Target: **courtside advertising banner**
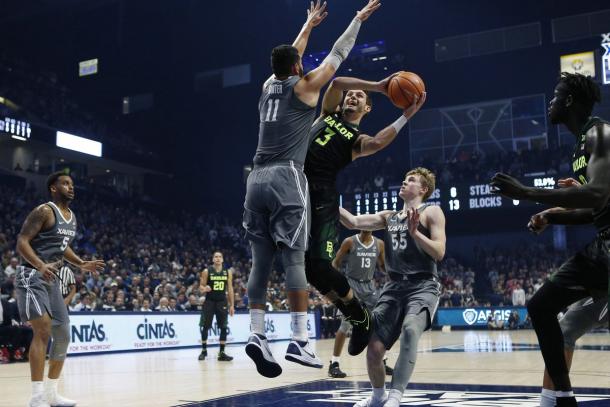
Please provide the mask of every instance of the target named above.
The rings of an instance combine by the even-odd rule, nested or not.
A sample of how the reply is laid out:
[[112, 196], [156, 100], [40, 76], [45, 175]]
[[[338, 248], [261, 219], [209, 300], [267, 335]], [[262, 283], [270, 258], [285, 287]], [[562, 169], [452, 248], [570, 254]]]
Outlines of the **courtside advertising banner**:
[[[83, 313], [71, 313], [71, 341], [68, 351], [68, 355], [105, 352], [132, 351], [200, 346], [200, 313]], [[285, 340], [291, 337], [291, 324], [290, 313], [266, 313], [265, 326], [266, 335], [269, 340]], [[249, 314], [244, 313], [229, 317], [227, 343], [245, 343], [249, 336]], [[208, 344], [218, 344], [220, 331], [215, 321], [208, 335]], [[316, 337], [315, 314], [308, 314], [308, 329], [309, 337]]]
[[507, 325], [509, 318], [513, 311], [517, 311], [520, 317], [519, 324], [523, 323], [527, 315], [527, 309], [524, 307], [501, 307], [491, 308], [478, 307], [474, 308], [441, 308], [437, 310], [436, 326], [442, 326], [477, 327], [487, 326], [488, 318], [493, 315], [494, 321], [501, 321]]

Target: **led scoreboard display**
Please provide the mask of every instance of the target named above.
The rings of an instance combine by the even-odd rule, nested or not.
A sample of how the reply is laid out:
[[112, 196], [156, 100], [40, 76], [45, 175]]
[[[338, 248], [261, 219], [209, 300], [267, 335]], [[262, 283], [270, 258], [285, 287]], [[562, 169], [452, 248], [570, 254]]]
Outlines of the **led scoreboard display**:
[[[488, 184], [457, 184], [446, 186], [439, 186], [426, 202], [441, 206], [447, 212], [484, 210], [488, 209], [527, 206], [534, 206], [534, 203], [509, 199], [493, 194], [491, 188]], [[402, 199], [398, 196], [401, 187], [397, 186], [375, 192], [358, 192], [350, 194], [343, 194], [341, 197], [343, 206], [350, 205], [355, 214], [373, 213], [384, 210], [398, 210], [402, 208]], [[544, 176], [540, 177], [532, 177], [521, 180], [527, 185], [552, 189], [557, 185], [557, 178], [553, 176]]]

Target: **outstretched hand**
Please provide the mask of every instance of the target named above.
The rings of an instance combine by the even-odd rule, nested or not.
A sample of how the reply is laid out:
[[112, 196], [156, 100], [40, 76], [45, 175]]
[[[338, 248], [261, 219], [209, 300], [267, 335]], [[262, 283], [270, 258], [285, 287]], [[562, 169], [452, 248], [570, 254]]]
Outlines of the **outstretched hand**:
[[305, 24], [311, 27], [315, 27], [321, 23], [325, 19], [328, 14], [325, 10], [327, 5], [326, 1], [321, 4], [320, 0], [316, 0], [315, 6], [313, 1], [310, 2], [310, 6], [307, 12], [307, 19]]
[[515, 178], [503, 173], [496, 173], [489, 184], [492, 188], [491, 193], [509, 198], [518, 200], [522, 199], [526, 197], [528, 188], [522, 184]]
[[369, 0], [369, 1], [365, 7], [361, 10], [357, 12], [356, 17], [357, 18], [362, 22], [366, 21], [371, 14], [378, 9], [381, 5], [380, 0]]
[[414, 96], [412, 105], [407, 108], [403, 111], [403, 115], [408, 119], [412, 118], [421, 108], [425, 102], [426, 101], [427, 93], [423, 91], [420, 97]]

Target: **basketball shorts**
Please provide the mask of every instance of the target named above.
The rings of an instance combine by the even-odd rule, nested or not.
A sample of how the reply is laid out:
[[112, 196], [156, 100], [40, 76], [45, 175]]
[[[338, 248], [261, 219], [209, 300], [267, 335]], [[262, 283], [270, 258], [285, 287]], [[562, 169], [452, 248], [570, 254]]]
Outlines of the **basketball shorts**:
[[202, 310], [200, 321], [200, 326], [208, 329], [212, 326], [214, 316], [216, 318], [216, 323], [219, 328], [226, 328], [228, 321], [228, 302], [226, 299], [218, 301], [206, 299], [203, 305]]
[[372, 314], [374, 331], [388, 350], [389, 350], [401, 334], [403, 321], [408, 314], [416, 315], [426, 309], [428, 316], [427, 330], [431, 328], [434, 315], [438, 306], [440, 293], [440, 283], [435, 279], [425, 279], [397, 280], [388, 281], [384, 286]]
[[573, 290], [582, 291], [584, 296], [589, 297], [599, 298], [608, 296], [608, 282], [610, 271], [610, 237], [598, 235], [595, 239], [581, 250], [564, 262], [556, 272], [551, 275], [550, 280], [561, 287]]
[[246, 238], [252, 241], [261, 241], [276, 245], [282, 244], [296, 250], [306, 251], [310, 227], [309, 210], [309, 196], [307, 180], [301, 166], [291, 161], [274, 163], [263, 166], [256, 166], [250, 174], [247, 181], [247, 190], [244, 204], [243, 225], [246, 231]]
[[36, 270], [25, 266], [19, 266], [17, 270], [15, 283], [16, 289], [16, 296], [19, 313], [22, 321], [28, 321], [37, 319], [48, 313], [52, 320], [52, 325], [56, 326], [58, 325], [69, 324], [69, 315], [62, 296], [59, 279], [56, 276], [53, 281], [49, 282], [42, 278], [42, 274]]

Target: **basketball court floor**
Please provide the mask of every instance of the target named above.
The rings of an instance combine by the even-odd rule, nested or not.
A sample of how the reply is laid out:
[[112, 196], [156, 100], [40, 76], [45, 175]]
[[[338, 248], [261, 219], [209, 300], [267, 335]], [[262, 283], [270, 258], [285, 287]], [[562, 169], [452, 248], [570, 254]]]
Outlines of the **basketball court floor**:
[[[236, 358], [231, 362], [216, 361], [217, 347], [210, 347], [208, 360], [197, 361], [199, 349], [186, 349], [71, 357], [67, 358], [60, 390], [65, 396], [78, 400], [80, 406], [190, 406], [229, 406], [233, 407], [260, 406], [320, 407], [337, 406], [347, 407], [370, 394], [364, 354], [357, 357], [349, 357], [345, 348], [340, 367], [349, 375], [346, 379], [330, 379], [326, 374], [332, 351], [333, 339], [314, 341], [315, 349], [325, 362], [325, 367], [319, 371], [282, 360], [288, 342], [272, 343], [272, 351], [283, 367], [283, 374], [274, 380], [258, 376], [253, 364], [243, 351], [243, 345], [228, 346], [226, 351]], [[442, 332], [438, 331], [425, 333], [420, 342], [417, 365], [412, 380], [402, 400], [403, 406], [463, 406], [476, 407], [493, 406], [538, 407], [543, 365], [533, 330], [507, 332], [469, 331]], [[589, 407], [610, 406], [610, 335], [606, 333], [588, 334], [579, 341], [572, 371], [572, 378], [580, 405]], [[0, 365], [0, 406], [25, 406], [30, 393], [29, 370], [27, 363]], [[399, 349], [396, 345], [389, 353], [390, 366], [394, 363]]]

